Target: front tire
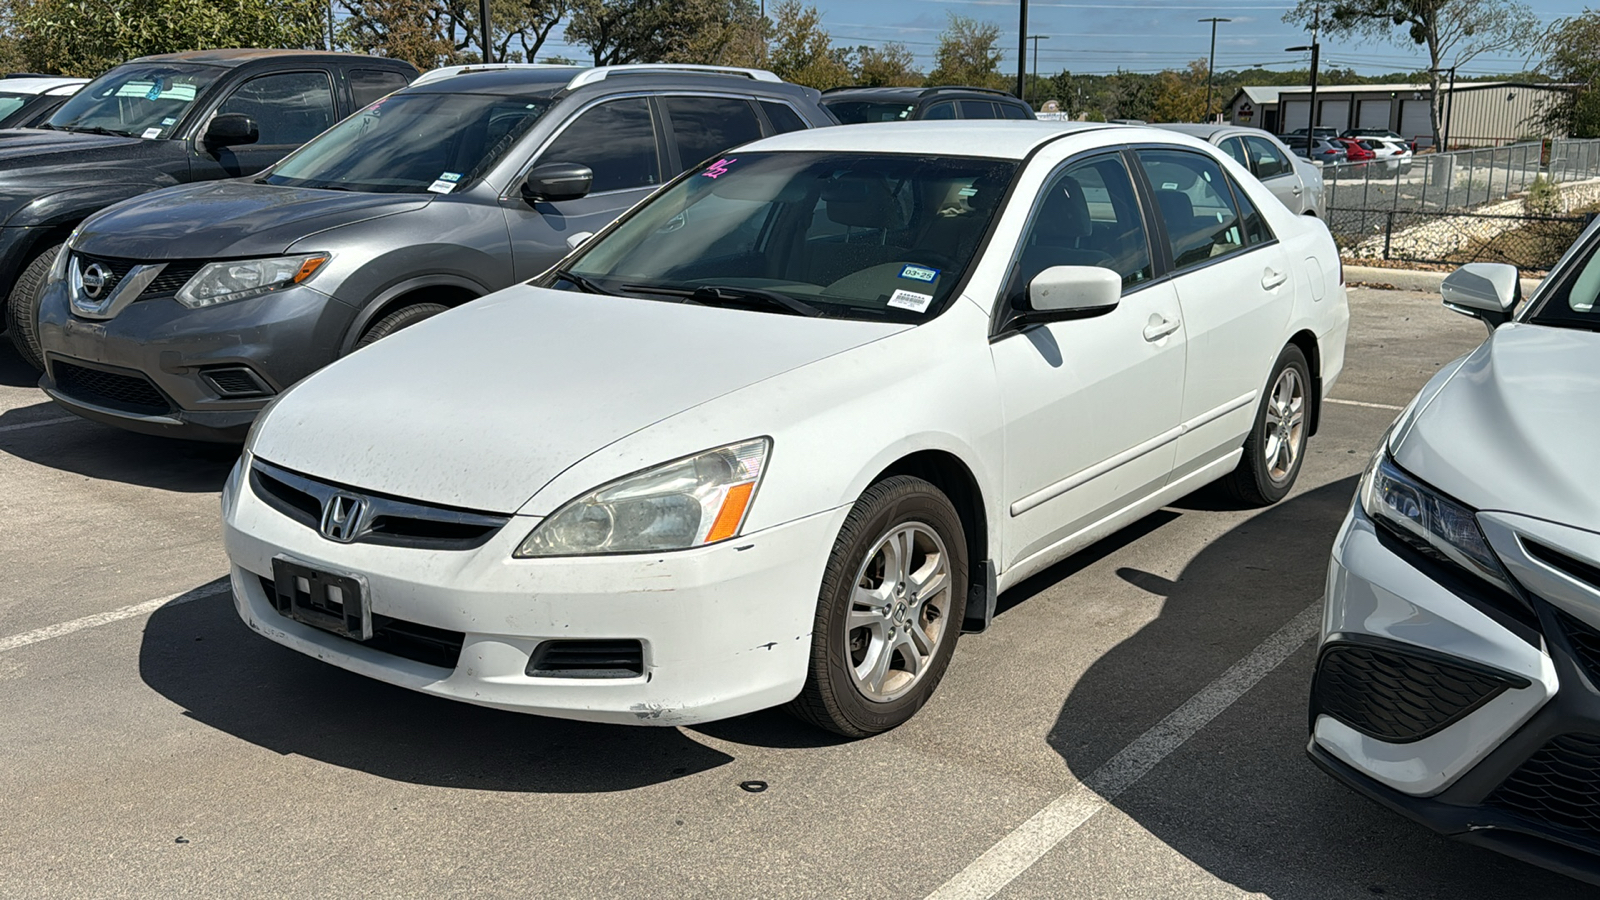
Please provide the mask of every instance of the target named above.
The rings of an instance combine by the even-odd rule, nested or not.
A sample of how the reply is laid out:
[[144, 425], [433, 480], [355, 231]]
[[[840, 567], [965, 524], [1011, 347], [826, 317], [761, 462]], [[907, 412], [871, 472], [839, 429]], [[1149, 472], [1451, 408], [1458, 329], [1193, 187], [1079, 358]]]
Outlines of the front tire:
[[1243, 455], [1237, 467], [1223, 482], [1225, 489], [1237, 502], [1252, 507], [1270, 506], [1285, 497], [1293, 487], [1301, 467], [1309, 437], [1312, 383], [1306, 358], [1299, 347], [1291, 344], [1284, 349], [1275, 365], [1253, 427], [1246, 440]]
[[435, 303], [421, 303], [404, 307], [386, 315], [369, 326], [356, 343], [353, 349], [358, 350], [396, 332], [447, 310], [447, 306]]
[[791, 712], [814, 725], [848, 737], [863, 737], [887, 731], [909, 720], [932, 696], [952, 657], [965, 612], [969, 566], [965, 533], [958, 513], [946, 495], [928, 481], [908, 476], [894, 476], [870, 486], [850, 512], [830, 555], [819, 596], [808, 675], [802, 693], [788, 706]]
[[16, 280], [7, 301], [10, 339], [21, 358], [35, 369], [42, 372], [44, 368], [42, 350], [39, 339], [38, 320], [44, 283], [62, 245], [55, 244], [45, 248], [30, 260]]

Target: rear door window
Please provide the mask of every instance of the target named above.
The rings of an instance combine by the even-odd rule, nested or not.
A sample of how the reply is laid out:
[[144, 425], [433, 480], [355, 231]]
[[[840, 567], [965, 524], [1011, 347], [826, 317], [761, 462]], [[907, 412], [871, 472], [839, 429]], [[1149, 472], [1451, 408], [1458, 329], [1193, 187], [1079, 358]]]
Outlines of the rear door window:
[[1007, 103], [998, 105], [1002, 118], [1020, 120], [1026, 120], [1035, 118], [1029, 110], [1025, 110], [1018, 106]]
[[357, 68], [349, 71], [349, 84], [355, 109], [361, 109], [384, 96], [407, 86], [409, 82], [402, 74], [393, 71]]
[[994, 119], [999, 117], [994, 103], [986, 100], [962, 100], [960, 103], [961, 119]]
[[626, 98], [602, 103], [583, 112], [559, 134], [540, 157], [540, 163], [565, 162], [587, 165], [594, 173], [591, 193], [641, 188], [661, 183], [660, 164], [654, 127], [648, 101], [644, 98]]
[[711, 160], [730, 148], [762, 137], [759, 119], [749, 101], [733, 98], [669, 96], [661, 98], [671, 124], [671, 131], [682, 168], [693, 168], [702, 162]]
[[921, 118], [931, 120], [952, 119], [956, 118], [956, 107], [953, 101], [944, 101], [931, 105]]
[[801, 130], [805, 130], [807, 126], [804, 120], [788, 104], [772, 101], [761, 101], [761, 105], [772, 127], [778, 134]]
[[1214, 160], [1196, 153], [1164, 150], [1139, 150], [1138, 157], [1152, 187], [1158, 210], [1165, 226], [1175, 267], [1180, 270], [1194, 267], [1242, 250], [1245, 242], [1240, 216], [1225, 174]]

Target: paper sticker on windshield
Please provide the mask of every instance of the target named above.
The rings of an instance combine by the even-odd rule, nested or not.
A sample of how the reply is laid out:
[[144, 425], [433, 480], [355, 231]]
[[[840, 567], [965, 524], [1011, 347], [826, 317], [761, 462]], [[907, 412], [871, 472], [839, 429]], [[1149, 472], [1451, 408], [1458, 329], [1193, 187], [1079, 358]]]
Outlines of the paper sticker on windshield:
[[457, 185], [461, 177], [461, 173], [444, 172], [426, 189], [430, 192], [445, 194], [450, 193]]
[[159, 99], [164, 85], [164, 79], [159, 77], [154, 79], [152, 85], [144, 97], [148, 100], [154, 101]]
[[930, 295], [918, 293], [898, 288], [891, 296], [887, 305], [891, 307], [906, 309], [919, 313], [926, 312], [934, 298]]
[[705, 177], [716, 179], [728, 172], [728, 166], [737, 161], [737, 158], [721, 158], [709, 166], [702, 174]]
[[934, 282], [939, 276], [941, 270], [913, 265], [905, 265], [897, 277], [924, 282]]
[[158, 127], [152, 127], [146, 129], [141, 136], [144, 139], [152, 139], [159, 138], [162, 132], [162, 128]]
[[175, 123], [176, 119], [175, 117], [168, 117], [162, 119], [161, 124], [163, 126], [170, 126]]

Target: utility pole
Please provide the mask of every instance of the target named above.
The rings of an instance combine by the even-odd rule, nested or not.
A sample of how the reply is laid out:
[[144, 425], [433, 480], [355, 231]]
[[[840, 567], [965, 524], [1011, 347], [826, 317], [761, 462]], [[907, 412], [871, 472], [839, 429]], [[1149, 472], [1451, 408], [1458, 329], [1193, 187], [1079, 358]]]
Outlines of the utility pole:
[[1033, 64], [1032, 68], [1034, 76], [1038, 77], [1039, 72], [1038, 63], [1038, 41], [1049, 39], [1050, 35], [1042, 35], [1036, 34], [1034, 35], [1029, 35], [1027, 39], [1033, 41]]
[[1320, 45], [1318, 41], [1318, 35], [1320, 28], [1320, 7], [1318, 7], [1312, 31], [1312, 41], [1310, 45], [1286, 48], [1286, 52], [1300, 52], [1309, 50], [1311, 54], [1310, 69], [1310, 107], [1306, 139], [1307, 158], [1311, 160], [1315, 144], [1316, 117], [1316, 98], [1318, 83], [1318, 69], [1320, 54]]
[[1449, 85], [1444, 104], [1436, 104], [1444, 107], [1442, 126], [1442, 132], [1436, 152], [1448, 152], [1448, 139], [1450, 131], [1451, 117], [1453, 112], [1454, 94], [1457, 67], [1453, 65], [1447, 68], [1432, 68], [1427, 71], [1436, 74], [1449, 73]]
[[1019, 51], [1017, 93], [1019, 99], [1026, 100], [1027, 46], [1028, 24], [1028, 0], [1021, 0], [1020, 7], [1019, 36]]
[[484, 63], [494, 63], [491, 39], [490, 0], [480, 0], [481, 26], [481, 35]]
[[1217, 23], [1232, 22], [1231, 18], [1210, 17], [1197, 20], [1202, 23], [1210, 22], [1211, 26], [1211, 41], [1208, 65], [1205, 111], [1203, 121], [1209, 123], [1211, 118], [1211, 104], [1213, 91], [1215, 50], [1216, 45]]
[[328, 0], [327, 5], [328, 31], [328, 45], [327, 49], [332, 52], [335, 48], [335, 22], [333, 4], [333, 0]]

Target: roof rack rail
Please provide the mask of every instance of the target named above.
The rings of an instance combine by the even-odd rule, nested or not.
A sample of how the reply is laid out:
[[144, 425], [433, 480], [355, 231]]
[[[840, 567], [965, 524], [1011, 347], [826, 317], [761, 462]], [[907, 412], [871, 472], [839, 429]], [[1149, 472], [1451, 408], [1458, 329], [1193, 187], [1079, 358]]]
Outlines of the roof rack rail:
[[578, 68], [574, 66], [539, 63], [475, 63], [462, 65], [440, 67], [426, 71], [411, 83], [413, 85], [430, 83], [458, 75], [489, 71], [498, 71], [519, 69], [542, 70], [560, 69], [571, 70]]
[[770, 71], [752, 68], [706, 65], [660, 63], [643, 63], [606, 66], [590, 68], [576, 75], [566, 86], [570, 90], [602, 81], [614, 75], [663, 73], [714, 74], [739, 76], [757, 81], [782, 83], [782, 79]]
[[955, 85], [942, 85], [926, 89], [930, 94], [942, 91], [968, 91], [1005, 96], [1015, 99], [1015, 95], [1005, 90], [973, 86]]

